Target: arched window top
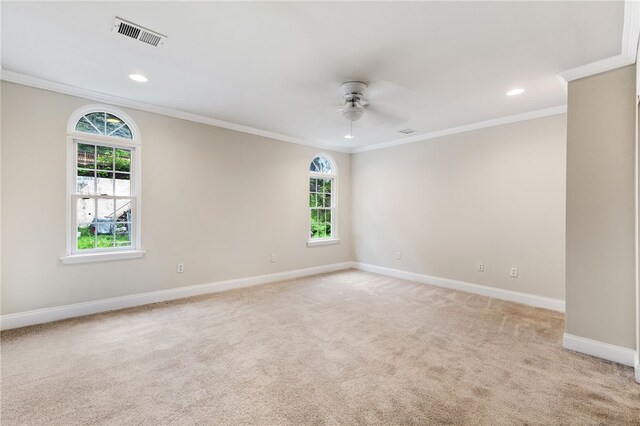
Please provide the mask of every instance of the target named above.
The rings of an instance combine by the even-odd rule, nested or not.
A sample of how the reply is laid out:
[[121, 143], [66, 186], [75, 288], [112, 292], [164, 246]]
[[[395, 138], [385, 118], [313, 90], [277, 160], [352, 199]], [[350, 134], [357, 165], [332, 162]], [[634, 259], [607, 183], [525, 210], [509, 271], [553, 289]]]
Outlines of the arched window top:
[[69, 133], [83, 133], [103, 137], [122, 139], [132, 142], [139, 142], [139, 137], [137, 129], [131, 118], [122, 111], [112, 107], [104, 105], [88, 105], [77, 110], [73, 113], [70, 119], [68, 129]]
[[127, 139], [134, 139], [130, 128], [122, 119], [115, 115], [105, 112], [93, 112], [82, 116], [78, 122], [76, 123], [75, 130], [79, 132], [97, 134]]
[[317, 156], [311, 161], [310, 166], [310, 172], [315, 173], [332, 175], [336, 175], [336, 169], [333, 160], [327, 155], [322, 154]]

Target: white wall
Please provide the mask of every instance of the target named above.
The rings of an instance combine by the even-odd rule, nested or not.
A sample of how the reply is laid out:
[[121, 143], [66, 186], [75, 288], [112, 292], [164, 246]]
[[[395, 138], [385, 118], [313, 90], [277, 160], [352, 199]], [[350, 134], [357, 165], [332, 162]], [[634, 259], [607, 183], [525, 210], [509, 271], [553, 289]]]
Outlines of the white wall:
[[[352, 220], [356, 261], [360, 262], [564, 300], [565, 226], [565, 181], [566, 115], [563, 114], [353, 155], [352, 162]], [[510, 267], [519, 268], [519, 278], [509, 278]], [[475, 265], [481, 260], [485, 265], [485, 272], [478, 272]], [[398, 249], [403, 258], [399, 261], [394, 258]]]
[[[142, 138], [142, 242], [147, 254], [143, 259], [76, 265], [62, 265], [59, 258], [65, 254], [66, 125], [72, 111], [92, 101], [10, 83], [1, 82], [2, 155], [1, 187], [2, 195], [2, 315], [49, 307], [235, 278], [258, 275], [348, 261], [352, 259], [350, 219], [350, 158], [348, 154], [330, 153], [338, 163], [340, 245], [307, 248], [308, 226], [308, 165], [318, 149], [297, 145], [135, 110], [124, 109], [140, 127]], [[174, 268], [179, 261], [185, 263], [185, 272], [177, 275]], [[277, 254], [277, 263], [269, 263], [270, 252]]]
[[635, 232], [634, 225], [636, 109], [635, 98], [635, 66], [632, 65], [570, 82], [568, 94], [567, 199], [566, 333], [628, 348], [635, 348]]

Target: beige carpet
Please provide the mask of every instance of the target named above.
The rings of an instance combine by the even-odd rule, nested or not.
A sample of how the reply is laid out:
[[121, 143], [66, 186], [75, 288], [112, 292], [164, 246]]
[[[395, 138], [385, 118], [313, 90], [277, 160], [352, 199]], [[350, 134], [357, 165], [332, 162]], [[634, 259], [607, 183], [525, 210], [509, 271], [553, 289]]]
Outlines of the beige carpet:
[[77, 424], [144, 425], [177, 424], [459, 424], [482, 425], [542, 424], [640, 424], [640, 386], [633, 381], [633, 369], [561, 349], [563, 315], [553, 312], [357, 271], [346, 271], [330, 274], [9, 331], [2, 333], [1, 410], [3, 425], [30, 424], [67, 425]]

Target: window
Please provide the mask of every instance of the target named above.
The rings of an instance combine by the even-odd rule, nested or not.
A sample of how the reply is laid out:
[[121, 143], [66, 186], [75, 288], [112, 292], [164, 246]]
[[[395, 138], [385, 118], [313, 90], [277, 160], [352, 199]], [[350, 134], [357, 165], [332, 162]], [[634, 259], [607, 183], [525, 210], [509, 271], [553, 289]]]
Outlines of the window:
[[76, 111], [69, 122], [68, 142], [69, 146], [68, 221], [69, 227], [67, 255], [62, 262], [67, 263], [134, 257], [140, 257], [140, 196], [140, 178], [139, 174], [140, 148], [138, 133], [131, 119], [122, 112], [106, 106], [92, 106]]
[[336, 169], [333, 161], [326, 153], [315, 157], [310, 164], [309, 193], [310, 223], [310, 234], [309, 244], [332, 242], [337, 242], [336, 209], [337, 202], [336, 181]]

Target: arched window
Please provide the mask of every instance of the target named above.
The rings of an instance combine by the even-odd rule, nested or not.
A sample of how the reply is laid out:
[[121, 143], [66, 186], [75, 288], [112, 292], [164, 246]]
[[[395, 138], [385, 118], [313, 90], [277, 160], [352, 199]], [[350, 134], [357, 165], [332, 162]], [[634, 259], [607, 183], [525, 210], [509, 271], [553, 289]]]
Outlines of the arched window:
[[337, 173], [335, 164], [331, 157], [326, 154], [321, 154], [314, 157], [310, 164], [309, 209], [310, 207], [310, 236], [309, 243], [322, 242], [337, 241], [337, 219], [336, 215], [337, 205], [337, 194], [336, 181]]
[[63, 263], [71, 263], [141, 256], [140, 244], [140, 141], [137, 127], [125, 113], [109, 106], [93, 105], [78, 109], [69, 120], [68, 133], [69, 171], [68, 175], [69, 229], [67, 255], [63, 259]]

